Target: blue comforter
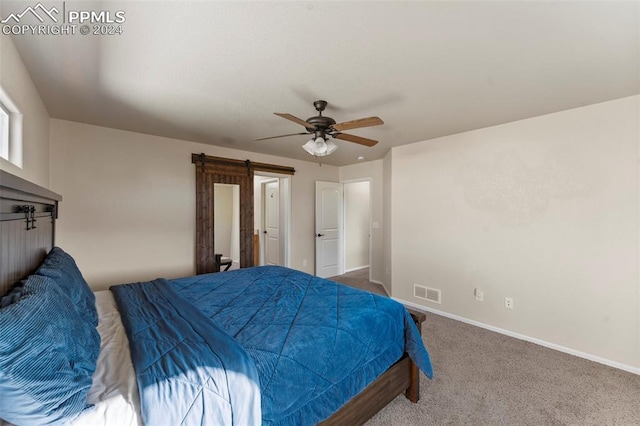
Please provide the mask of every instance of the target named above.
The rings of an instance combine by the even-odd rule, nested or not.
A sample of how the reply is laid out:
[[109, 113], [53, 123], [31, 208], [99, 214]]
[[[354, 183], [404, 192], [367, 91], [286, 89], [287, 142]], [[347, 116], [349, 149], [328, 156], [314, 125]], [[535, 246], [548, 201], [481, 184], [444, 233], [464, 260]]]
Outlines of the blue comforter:
[[156, 280], [152, 282], [111, 287], [129, 338], [132, 360], [136, 373], [141, 402], [141, 411], [145, 425], [192, 425], [196, 424], [227, 425], [255, 425], [261, 422], [259, 380], [254, 363], [243, 348], [233, 339], [172, 290], [165, 280]]
[[[243, 355], [242, 392], [259, 382], [259, 407], [255, 407], [255, 393], [242, 393], [239, 399], [252, 401], [248, 408], [254, 417], [261, 409], [261, 421], [247, 420], [244, 424], [287, 425], [314, 424], [328, 417], [369, 384], [407, 352], [421, 370], [431, 378], [432, 367], [418, 330], [404, 307], [391, 299], [355, 289], [286, 268], [269, 266], [149, 283], [113, 287], [123, 318], [131, 317], [135, 323], [140, 311], [158, 311], [129, 303], [130, 293], [149, 293], [152, 304], [162, 298], [162, 304], [179, 304], [169, 310], [196, 329], [201, 328], [223, 330], [235, 351]], [[130, 337], [132, 353], [151, 351], [156, 356], [132, 355], [139, 382], [141, 370], [135, 358], [140, 358], [143, 368], [160, 353], [167, 354], [181, 348], [172, 344], [164, 344], [166, 331], [150, 329], [172, 325], [146, 320], [137, 325], [128, 325], [125, 318], [125, 326], [139, 331]], [[148, 380], [153, 386], [140, 386], [144, 412], [165, 410], [174, 411], [177, 400], [194, 400], [191, 392], [186, 396], [177, 396], [185, 390], [170, 383], [160, 386], [171, 374], [154, 370], [157, 378]], [[229, 396], [224, 403], [231, 407], [232, 415], [245, 416], [235, 411], [237, 407]], [[228, 380], [216, 385], [216, 389], [228, 388], [232, 383]], [[207, 418], [196, 423], [217, 424], [216, 418]], [[153, 334], [150, 338], [139, 339], [140, 332]], [[207, 383], [218, 378], [202, 376], [201, 380]], [[152, 288], [157, 290], [133, 291], [135, 287]], [[225, 350], [216, 345], [208, 345], [212, 351]], [[187, 358], [186, 354], [169, 356], [180, 360]], [[161, 367], [175, 370], [172, 366], [163, 361]], [[145, 408], [145, 401], [151, 401], [154, 408]], [[253, 368], [245, 364], [246, 354]], [[206, 414], [211, 408], [197, 409]], [[180, 336], [170, 328], [172, 336]], [[148, 390], [154, 396], [144, 396]]]

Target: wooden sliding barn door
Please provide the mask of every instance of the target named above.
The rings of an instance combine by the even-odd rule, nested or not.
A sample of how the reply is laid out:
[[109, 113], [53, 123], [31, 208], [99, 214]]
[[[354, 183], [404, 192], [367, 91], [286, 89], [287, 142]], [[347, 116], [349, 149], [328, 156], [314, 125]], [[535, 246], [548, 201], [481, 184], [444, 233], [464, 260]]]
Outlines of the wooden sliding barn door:
[[214, 272], [214, 256], [215, 252], [214, 241], [214, 219], [215, 215], [214, 194], [214, 183], [238, 185], [240, 202], [239, 225], [240, 264], [241, 268], [253, 266], [253, 225], [254, 221], [253, 200], [253, 170], [249, 162], [193, 154], [192, 162], [196, 164], [196, 274]]
[[254, 241], [253, 237], [254, 219], [254, 170], [271, 173], [292, 175], [296, 172], [294, 168], [270, 164], [208, 156], [204, 154], [192, 154], [192, 162], [196, 167], [196, 273], [200, 274], [214, 272], [215, 258], [214, 240], [215, 236], [214, 219], [215, 215], [214, 194], [214, 187], [216, 183], [239, 185], [240, 211], [239, 219], [240, 223], [240, 268], [254, 266]]

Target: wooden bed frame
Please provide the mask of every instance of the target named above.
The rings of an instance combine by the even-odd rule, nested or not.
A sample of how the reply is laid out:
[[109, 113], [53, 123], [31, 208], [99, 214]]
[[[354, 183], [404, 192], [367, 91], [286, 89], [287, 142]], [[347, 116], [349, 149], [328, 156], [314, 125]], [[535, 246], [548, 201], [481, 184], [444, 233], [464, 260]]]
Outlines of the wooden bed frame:
[[[419, 399], [419, 370], [405, 352], [404, 356], [366, 388], [348, 402], [338, 411], [320, 425], [360, 425], [364, 423], [378, 412], [399, 395], [404, 392], [406, 397], [412, 402], [417, 403]], [[422, 323], [426, 319], [426, 314], [412, 309], [408, 309], [420, 332]]]
[[[58, 213], [58, 202], [62, 200], [61, 196], [41, 187], [0, 170], [0, 296], [4, 295], [19, 281], [34, 272], [50, 249], [54, 246], [55, 236], [55, 223]], [[413, 402], [417, 402], [419, 398], [419, 370], [406, 354], [365, 389], [349, 401], [339, 410], [321, 424], [326, 425], [354, 425], [363, 424], [396, 397], [404, 392], [407, 398]], [[409, 310], [419, 330], [425, 318], [425, 313]]]

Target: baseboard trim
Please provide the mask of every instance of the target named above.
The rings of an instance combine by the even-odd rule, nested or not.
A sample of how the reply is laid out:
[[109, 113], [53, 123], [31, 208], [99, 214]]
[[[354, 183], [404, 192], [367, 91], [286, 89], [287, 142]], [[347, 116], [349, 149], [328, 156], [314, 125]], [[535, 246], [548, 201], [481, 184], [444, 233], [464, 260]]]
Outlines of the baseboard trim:
[[497, 327], [477, 321], [468, 319], [457, 315], [446, 312], [403, 300], [398, 298], [392, 297], [396, 301], [417, 310], [431, 313], [475, 326], [495, 332], [511, 337], [533, 343], [545, 347], [572, 355], [625, 371], [638, 375], [640, 375], [640, 368], [632, 366], [580, 351], [515, 332]]
[[360, 270], [367, 268], [369, 268], [369, 265], [365, 265], [365, 266], [356, 267], [356, 268], [347, 269], [343, 272], [346, 273], [352, 272]]
[[391, 297], [384, 284], [382, 281], [374, 280], [370, 280], [370, 282], [376, 284], [380, 285], [383, 289], [385, 293], [388, 297]]

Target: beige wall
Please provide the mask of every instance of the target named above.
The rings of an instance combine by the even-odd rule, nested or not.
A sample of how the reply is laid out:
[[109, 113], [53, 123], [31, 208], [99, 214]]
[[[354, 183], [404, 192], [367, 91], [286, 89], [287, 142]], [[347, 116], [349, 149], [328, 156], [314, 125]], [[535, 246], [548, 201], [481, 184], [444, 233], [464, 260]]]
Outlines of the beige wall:
[[384, 272], [384, 263], [383, 255], [384, 251], [383, 226], [383, 164], [382, 160], [377, 160], [346, 166], [340, 168], [340, 181], [351, 181], [363, 179], [368, 179], [370, 183], [371, 211], [371, 221], [378, 223], [378, 228], [371, 229], [371, 257], [370, 274], [373, 281], [387, 285], [390, 281], [385, 279]]
[[[398, 298], [633, 367], [640, 367], [639, 201], [638, 147], [639, 139], [639, 97], [635, 96], [540, 117], [395, 148], [391, 159], [393, 172], [391, 209], [393, 281], [393, 296]], [[442, 305], [436, 305], [413, 297], [413, 283], [442, 289]], [[504, 308], [504, 296], [515, 298], [514, 310]], [[473, 291], [477, 287], [484, 291], [484, 302], [476, 302]]]
[[51, 119], [51, 189], [64, 195], [58, 227], [57, 243], [74, 256], [93, 289], [103, 289], [111, 284], [163, 277], [172, 278], [194, 274], [195, 216], [195, 174], [190, 154], [202, 152], [211, 155], [265, 162], [294, 167], [297, 173], [292, 177], [291, 267], [314, 273], [314, 185], [316, 180], [338, 181], [339, 175], [337, 167], [252, 153], [60, 120]]
[[22, 167], [17, 166], [5, 160], [0, 157], [0, 169], [47, 188], [49, 187], [49, 125], [50, 121], [48, 113], [10, 37], [6, 36], [0, 36], [0, 85], [19, 110], [23, 117], [22, 136], [23, 140], [22, 147]]

